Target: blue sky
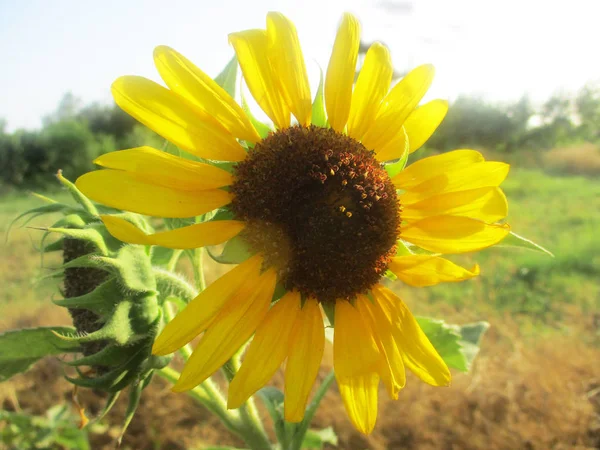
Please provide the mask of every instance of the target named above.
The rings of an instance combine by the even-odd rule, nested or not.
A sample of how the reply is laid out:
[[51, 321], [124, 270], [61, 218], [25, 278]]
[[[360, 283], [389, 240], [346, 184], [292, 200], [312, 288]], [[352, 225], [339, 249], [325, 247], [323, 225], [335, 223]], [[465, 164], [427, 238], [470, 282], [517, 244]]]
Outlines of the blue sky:
[[[528, 92], [534, 100], [541, 101], [557, 89], [574, 90], [588, 81], [600, 80], [600, 58], [597, 51], [597, 19], [600, 15], [600, 0], [545, 1], [537, 0], [372, 0], [329, 1], [325, 0], [285, 1], [258, 0], [228, 1], [138, 0], [104, 1], [62, 0], [0, 0], [0, 117], [8, 120], [8, 129], [40, 127], [41, 116], [53, 112], [64, 93], [70, 91], [85, 102], [111, 102], [110, 85], [115, 78], [124, 74], [137, 74], [158, 80], [152, 61], [152, 49], [163, 43], [178, 50], [210, 74], [216, 74], [233, 54], [226, 40], [228, 32], [265, 26], [265, 14], [272, 9], [282, 11], [296, 23], [307, 60], [326, 66], [336, 27], [344, 10], [355, 13], [361, 21], [364, 41], [382, 40], [390, 47], [396, 68], [403, 70], [427, 62], [436, 65], [437, 75], [429, 97], [453, 98], [461, 92], [481, 94], [492, 100], [510, 100]], [[317, 64], [308, 63], [312, 75], [317, 74]]]

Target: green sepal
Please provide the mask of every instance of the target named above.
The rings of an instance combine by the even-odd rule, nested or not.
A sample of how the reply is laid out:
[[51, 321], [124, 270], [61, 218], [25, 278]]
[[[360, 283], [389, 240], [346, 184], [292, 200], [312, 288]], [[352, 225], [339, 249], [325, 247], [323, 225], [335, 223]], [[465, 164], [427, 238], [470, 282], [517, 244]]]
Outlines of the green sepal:
[[69, 366], [102, 366], [115, 367], [123, 365], [130, 359], [130, 355], [132, 351], [137, 351], [137, 349], [143, 347], [144, 343], [140, 342], [130, 346], [120, 346], [113, 344], [108, 345], [96, 353], [70, 361], [66, 361], [65, 364]]
[[144, 383], [139, 381], [138, 383], [132, 384], [129, 391], [129, 399], [121, 432], [117, 440], [118, 446], [120, 446], [123, 437], [139, 405], [140, 400], [142, 392], [144, 388]]
[[87, 427], [88, 427], [101, 421], [112, 408], [116, 403], [120, 395], [121, 391], [116, 391], [118, 392], [113, 392], [109, 394], [106, 400], [105, 405], [101, 412], [89, 422], [88, 421]]
[[243, 90], [241, 95], [242, 101], [242, 108], [250, 120], [250, 121], [255, 128], [261, 139], [265, 139], [272, 131], [275, 131], [271, 127], [255, 118], [255, 117], [251, 111], [247, 102], [244, 95]]
[[89, 310], [101, 317], [105, 317], [113, 311], [117, 303], [122, 299], [123, 295], [116, 277], [112, 277], [98, 286], [92, 291], [81, 296], [66, 298], [58, 300], [53, 300], [53, 303], [59, 306], [69, 308], [81, 308]]
[[[156, 292], [156, 283], [153, 275], [151, 263], [145, 251], [143, 246], [131, 245], [124, 245], [118, 252], [117, 256], [114, 258], [95, 256], [94, 260], [98, 261], [100, 264], [104, 263], [104, 268], [116, 274], [123, 289], [129, 292]], [[67, 263], [66, 266], [71, 263]]]
[[158, 294], [158, 302], [161, 306], [169, 297], [176, 297], [182, 299], [186, 304], [198, 295], [197, 290], [189, 283], [179, 275], [169, 271], [160, 268], [154, 267], [153, 272], [156, 282]]
[[321, 305], [324, 312], [331, 326], [334, 326], [335, 322], [335, 303], [331, 302], [322, 302]]
[[253, 254], [244, 240], [238, 235], [226, 242], [221, 253], [217, 254], [214, 250], [215, 249], [207, 246], [207, 252], [212, 259], [222, 264], [238, 264], [250, 258]]
[[496, 247], [506, 247], [521, 248], [532, 251], [537, 252], [544, 253], [554, 258], [554, 254], [545, 248], [531, 240], [517, 234], [511, 231], [499, 244], [496, 244]]
[[9, 223], [6, 233], [6, 240], [8, 240], [11, 230], [15, 223], [24, 217], [30, 215], [25, 222], [21, 223], [21, 227], [26, 226], [30, 221], [37, 217], [42, 215], [60, 212], [64, 213], [69, 212], [69, 213], [77, 211], [74, 208], [68, 205], [60, 203], [50, 203], [52, 204], [43, 205], [26, 211], [19, 215]]
[[210, 221], [229, 220], [235, 220], [234, 214], [233, 213], [229, 208], [225, 207], [221, 208], [220, 208], [216, 211]]
[[61, 250], [62, 252], [63, 248], [64, 238], [60, 238], [55, 241], [47, 245], [45, 245], [39, 250], [44, 253], [48, 253]]
[[325, 108], [324, 95], [324, 83], [323, 70], [319, 65], [320, 75], [320, 81], [314, 101], [312, 105], [312, 117], [311, 121], [313, 125], [320, 127], [327, 127], [327, 117]]
[[16, 374], [25, 372], [36, 362], [43, 357], [47, 356], [80, 351], [80, 347], [78, 343], [73, 341], [66, 341], [58, 337], [56, 333], [63, 334], [74, 334], [76, 330], [70, 327], [42, 327], [38, 328], [25, 329], [8, 331], [0, 335], [0, 381], [5, 381]]
[[236, 95], [237, 82], [238, 74], [238, 60], [235, 54], [219, 74], [213, 80], [228, 93], [231, 97], [235, 99]]
[[69, 214], [63, 217], [53, 224], [52, 224], [50, 228], [70, 228], [81, 229], [85, 227], [87, 223], [81, 216], [80, 214], [75, 213]]
[[93, 246], [101, 255], [105, 256], [109, 254], [109, 250], [101, 233], [93, 228], [78, 229], [70, 228], [47, 228], [48, 231], [61, 234], [66, 237], [87, 242]]
[[402, 155], [398, 160], [389, 161], [385, 163], [384, 167], [390, 178], [392, 178], [402, 171], [405, 167], [408, 160], [409, 154], [409, 144], [408, 137], [403, 127], [402, 129], [405, 135], [405, 147]]
[[177, 249], [173, 249], [164, 247], [156, 246], [152, 246], [150, 253], [151, 262], [152, 266], [161, 266], [167, 268], [167, 270], [174, 270], [176, 266], [177, 262], [183, 253], [183, 250]]
[[76, 202], [88, 213], [93, 216], [98, 216], [98, 211], [92, 202], [85, 196], [81, 192], [74, 184], [63, 176], [61, 169], [57, 173], [57, 177], [60, 182], [66, 187]]

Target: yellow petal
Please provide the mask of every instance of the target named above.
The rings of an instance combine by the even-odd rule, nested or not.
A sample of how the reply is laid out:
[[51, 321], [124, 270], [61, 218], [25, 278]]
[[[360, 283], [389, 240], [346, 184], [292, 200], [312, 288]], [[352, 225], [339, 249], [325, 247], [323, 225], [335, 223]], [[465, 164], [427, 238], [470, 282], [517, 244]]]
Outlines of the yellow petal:
[[208, 327], [222, 308], [233, 296], [240, 297], [247, 296], [254, 290], [259, 278], [259, 272], [262, 261], [262, 257], [254, 256], [222, 276], [210, 285], [194, 299], [168, 323], [156, 339], [153, 346], [152, 353], [156, 355], [166, 355], [171, 353], [187, 344]]
[[294, 24], [281, 13], [271, 12], [267, 14], [267, 28], [268, 56], [274, 71], [279, 79], [282, 93], [289, 109], [294, 115], [300, 125], [309, 125], [311, 120], [312, 106], [310, 88], [304, 59]]
[[474, 219], [455, 216], [434, 216], [409, 224], [401, 230], [401, 238], [429, 251], [450, 254], [477, 251], [491, 246], [501, 241], [510, 231], [510, 227], [506, 224], [490, 224]]
[[300, 309], [300, 294], [296, 292], [287, 292], [269, 311], [257, 330], [255, 335], [246, 352], [242, 365], [230, 384], [228, 394], [228, 409], [238, 408], [252, 395], [266, 384], [275, 373], [286, 357], [290, 348], [290, 336]]
[[362, 142], [366, 148], [377, 151], [386, 146], [390, 141], [394, 140], [399, 133], [403, 132], [402, 127], [406, 119], [414, 110], [428, 89], [433, 79], [434, 73], [434, 68], [430, 65], [423, 65], [411, 71], [397, 84], [392, 89], [381, 104], [373, 125], [363, 137]]
[[425, 180], [418, 185], [410, 188], [401, 196], [401, 203], [404, 205], [415, 203], [439, 194], [470, 190], [485, 187], [495, 187], [500, 185], [505, 179], [508, 174], [510, 166], [508, 164], [499, 162], [481, 162], [453, 171], [441, 174]]
[[201, 383], [221, 367], [250, 337], [264, 318], [268, 310], [275, 287], [276, 279], [276, 271], [269, 268], [254, 284], [253, 291], [242, 295], [235, 295], [219, 312], [217, 316], [207, 330], [185, 365], [180, 377], [172, 389], [175, 393], [191, 389]]
[[268, 42], [266, 30], [253, 29], [230, 34], [228, 39], [234, 48], [247, 85], [256, 101], [263, 110], [273, 121], [278, 128], [287, 128], [290, 124], [290, 111], [280, 91], [280, 86], [277, 73], [275, 73], [268, 57]]
[[230, 95], [206, 74], [181, 54], [166, 46], [157, 46], [154, 52], [154, 58], [155, 64], [162, 78], [169, 88], [215, 119], [235, 137], [254, 143], [259, 141], [260, 137], [243, 110]]
[[434, 196], [413, 204], [403, 205], [402, 214], [402, 219], [408, 222], [414, 222], [424, 218], [439, 215], [448, 215], [469, 217], [481, 220], [490, 223], [496, 222], [506, 217], [508, 213], [508, 204], [505, 196], [501, 189], [497, 187], [485, 187], [481, 188], [442, 194]]
[[232, 184], [232, 178], [229, 173], [217, 167], [211, 165], [188, 160], [170, 154], [150, 147], [145, 146], [131, 149], [106, 153], [95, 160], [94, 163], [107, 168], [123, 170], [129, 172], [134, 172], [142, 176], [152, 183], [183, 190], [197, 190], [214, 189]]
[[405, 386], [406, 380], [405, 370], [401, 353], [393, 337], [391, 324], [379, 306], [364, 295], [359, 295], [356, 302], [357, 308], [362, 317], [366, 319], [372, 331], [382, 357], [380, 363], [379, 373], [391, 399], [397, 399], [400, 390]]
[[411, 164], [395, 176], [392, 180], [397, 187], [406, 190], [418, 185], [424, 181], [435, 177], [441, 174], [452, 172], [484, 161], [483, 155], [475, 150], [469, 150], [461, 149], [421, 159]]
[[212, 117], [171, 91], [145, 78], [137, 76], [125, 76], [117, 79], [112, 86], [112, 93], [116, 102], [123, 110], [166, 139], [183, 149], [203, 158], [228, 161], [240, 161], [245, 158], [246, 153], [232, 135]]
[[376, 370], [380, 357], [379, 351], [371, 330], [354, 306], [346, 300], [337, 300], [335, 307], [334, 348], [334, 367], [337, 375], [344, 377], [352, 377], [359, 374], [364, 374]]
[[335, 130], [339, 132], [343, 131], [349, 116], [352, 97], [352, 91], [360, 42], [360, 25], [357, 19], [349, 13], [345, 13], [337, 33], [326, 74], [325, 87], [325, 101], [329, 124]]
[[378, 393], [379, 375], [374, 372], [358, 375], [351, 377], [339, 377], [336, 371], [336, 378], [341, 397], [348, 415], [354, 427], [360, 432], [364, 434], [370, 434], [375, 426], [377, 415], [377, 407]]
[[388, 49], [383, 45], [379, 43], [374, 43], [368, 50], [354, 89], [348, 121], [347, 128], [348, 135], [359, 141], [367, 130], [372, 126], [380, 104], [383, 99], [389, 91], [393, 71], [393, 67]]
[[438, 99], [429, 102], [417, 108], [409, 115], [404, 124], [410, 143], [410, 153], [412, 153], [420, 148], [431, 136], [444, 119], [448, 110], [448, 102], [445, 100]]
[[318, 374], [323, 354], [325, 341], [324, 324], [320, 308], [316, 299], [307, 299], [297, 318], [291, 338], [289, 352], [285, 373], [285, 389], [284, 412], [285, 420], [289, 422], [299, 422], [303, 419], [308, 397]]
[[444, 282], [456, 282], [466, 280], [479, 275], [479, 266], [475, 265], [472, 269], [468, 270], [459, 266], [444, 258], [426, 255], [407, 255], [392, 258], [388, 266], [389, 270], [393, 272], [399, 279], [409, 285], [419, 287], [432, 286]]
[[409, 152], [410, 148], [409, 138], [403, 126], [400, 131], [394, 138], [376, 151], [375, 156], [377, 160], [383, 162], [402, 158]]
[[190, 217], [202, 214], [230, 203], [232, 195], [222, 190], [185, 191], [154, 184], [143, 177], [135, 173], [116, 170], [99, 170], [85, 174], [77, 179], [76, 185], [80, 191], [93, 200], [111, 207], [137, 213], [161, 217], [180, 218]]
[[244, 223], [240, 221], [228, 220], [203, 222], [180, 228], [151, 234], [146, 234], [130, 222], [116, 216], [102, 215], [101, 218], [111, 235], [124, 242], [143, 245], [156, 245], [168, 248], [179, 249], [190, 249], [219, 244], [225, 242], [238, 234], [244, 227]]
[[388, 289], [378, 284], [373, 290], [375, 300], [390, 321], [393, 334], [403, 356], [405, 366], [417, 375], [422, 381], [435, 386], [446, 386], [450, 384], [451, 377], [449, 369], [423, 332], [404, 302]]

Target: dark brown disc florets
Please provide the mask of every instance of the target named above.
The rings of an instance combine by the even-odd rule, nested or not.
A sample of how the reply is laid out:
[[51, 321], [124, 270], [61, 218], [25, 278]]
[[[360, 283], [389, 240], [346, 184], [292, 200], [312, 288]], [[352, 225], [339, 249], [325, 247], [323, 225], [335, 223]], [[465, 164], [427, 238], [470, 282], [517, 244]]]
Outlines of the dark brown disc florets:
[[234, 196], [231, 207], [237, 219], [246, 221], [247, 225], [242, 235], [252, 249], [263, 254], [267, 265], [277, 268], [280, 280], [288, 290], [296, 289], [305, 294], [326, 302], [344, 298], [351, 299], [375, 285], [383, 274], [394, 251], [400, 224], [399, 207], [395, 189], [387, 173], [371, 152], [356, 140], [333, 130], [312, 126], [308, 127], [294, 126], [271, 134], [249, 151], [248, 157], [235, 168], [232, 189]]

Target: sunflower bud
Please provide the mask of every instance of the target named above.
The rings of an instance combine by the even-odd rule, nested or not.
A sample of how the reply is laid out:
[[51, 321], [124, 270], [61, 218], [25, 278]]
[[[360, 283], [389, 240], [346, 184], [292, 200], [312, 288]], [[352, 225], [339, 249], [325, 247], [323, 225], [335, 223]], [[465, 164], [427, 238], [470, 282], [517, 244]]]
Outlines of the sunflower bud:
[[[124, 245], [109, 234], [99, 217], [99, 213], [108, 212], [115, 213], [144, 229], [152, 228], [141, 216], [129, 213], [118, 214], [115, 210], [106, 211], [94, 205], [69, 181], [59, 172], [58, 179], [72, 194], [78, 205], [73, 206], [55, 202], [39, 195], [48, 204], [25, 213], [18, 218], [59, 212], [64, 215], [50, 227], [45, 229], [41, 249], [42, 253], [63, 250], [63, 265], [53, 277], [62, 277], [64, 282], [63, 299], [53, 301], [56, 305], [67, 308], [72, 318], [76, 333], [70, 336], [58, 335], [63, 340], [77, 343], [81, 351], [81, 356], [64, 364], [75, 368], [77, 376], [65, 376], [68, 381], [75, 385], [109, 393], [108, 400], [102, 416], [111, 408], [119, 393], [127, 387], [131, 387], [128, 412], [125, 422], [126, 427], [137, 407], [142, 389], [147, 385], [154, 370], [165, 367], [171, 358], [151, 355], [151, 349], [161, 321], [161, 306], [149, 248], [133, 245]], [[45, 243], [52, 235], [60, 237], [49, 245]]]

